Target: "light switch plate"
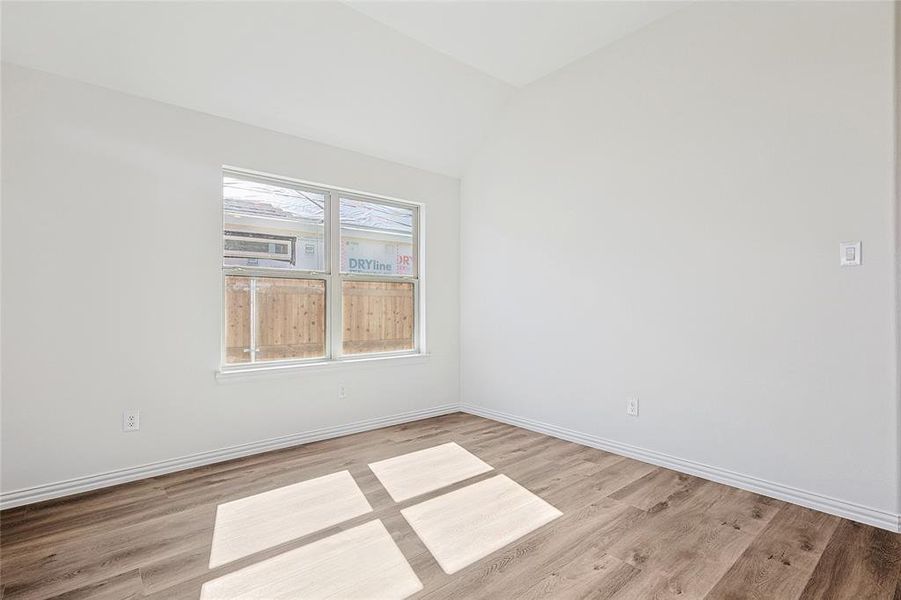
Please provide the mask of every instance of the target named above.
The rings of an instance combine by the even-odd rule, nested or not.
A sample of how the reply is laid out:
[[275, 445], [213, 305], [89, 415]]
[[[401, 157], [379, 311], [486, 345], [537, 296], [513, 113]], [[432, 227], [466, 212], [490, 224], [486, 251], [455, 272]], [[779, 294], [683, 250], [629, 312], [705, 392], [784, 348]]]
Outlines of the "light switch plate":
[[856, 241], [854, 242], [840, 242], [840, 266], [857, 266], [861, 265], [861, 241]]

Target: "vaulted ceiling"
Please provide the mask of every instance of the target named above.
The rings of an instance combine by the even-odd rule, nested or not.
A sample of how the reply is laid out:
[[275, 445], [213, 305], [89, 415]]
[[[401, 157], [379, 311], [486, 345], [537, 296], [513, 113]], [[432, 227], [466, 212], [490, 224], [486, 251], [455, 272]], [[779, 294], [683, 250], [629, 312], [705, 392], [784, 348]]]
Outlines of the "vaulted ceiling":
[[614, 1], [546, 1], [520, 2], [514, 1], [412, 2], [373, 0], [349, 1], [354, 8], [424, 44], [511, 85], [524, 86], [680, 8], [678, 2]]
[[675, 2], [373, 2], [2, 2], [2, 60], [117, 90], [264, 127], [452, 176], [460, 176], [494, 119], [515, 90], [681, 7]]

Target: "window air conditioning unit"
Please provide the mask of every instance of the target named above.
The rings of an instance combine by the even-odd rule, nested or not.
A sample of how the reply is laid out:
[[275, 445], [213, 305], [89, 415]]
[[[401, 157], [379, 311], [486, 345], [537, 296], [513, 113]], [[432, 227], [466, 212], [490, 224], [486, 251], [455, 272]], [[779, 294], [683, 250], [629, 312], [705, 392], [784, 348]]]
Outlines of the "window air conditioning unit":
[[273, 260], [294, 263], [295, 249], [295, 237], [290, 237], [231, 231], [225, 231], [224, 256], [231, 258], [260, 259]]

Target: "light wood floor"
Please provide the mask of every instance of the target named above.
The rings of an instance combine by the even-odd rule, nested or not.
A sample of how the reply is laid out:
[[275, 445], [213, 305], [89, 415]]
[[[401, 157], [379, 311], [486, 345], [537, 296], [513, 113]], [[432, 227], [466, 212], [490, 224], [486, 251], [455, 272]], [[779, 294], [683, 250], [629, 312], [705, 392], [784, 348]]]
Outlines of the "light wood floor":
[[[0, 513], [1, 599], [199, 599], [202, 583], [379, 517], [425, 587], [415, 598], [576, 598], [653, 599], [657, 598], [860, 599], [901, 600], [901, 535], [892, 533], [489, 420], [459, 413], [250, 457]], [[400, 514], [402, 508], [498, 474], [503, 473], [563, 511], [564, 515], [452, 576], [444, 573]], [[210, 570], [211, 539], [217, 504], [348, 469], [374, 509], [371, 513]], [[453, 440], [496, 469], [419, 498], [395, 504], [366, 464]]]

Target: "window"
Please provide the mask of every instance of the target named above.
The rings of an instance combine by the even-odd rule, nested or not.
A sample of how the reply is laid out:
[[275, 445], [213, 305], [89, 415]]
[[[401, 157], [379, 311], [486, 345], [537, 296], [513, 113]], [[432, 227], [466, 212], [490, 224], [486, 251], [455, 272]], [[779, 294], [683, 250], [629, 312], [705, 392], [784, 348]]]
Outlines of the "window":
[[223, 245], [224, 311], [223, 368], [245, 368], [261, 364], [289, 364], [376, 355], [410, 354], [420, 351], [419, 210], [417, 205], [228, 169], [223, 176]]

